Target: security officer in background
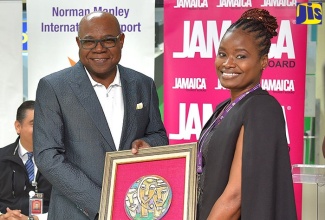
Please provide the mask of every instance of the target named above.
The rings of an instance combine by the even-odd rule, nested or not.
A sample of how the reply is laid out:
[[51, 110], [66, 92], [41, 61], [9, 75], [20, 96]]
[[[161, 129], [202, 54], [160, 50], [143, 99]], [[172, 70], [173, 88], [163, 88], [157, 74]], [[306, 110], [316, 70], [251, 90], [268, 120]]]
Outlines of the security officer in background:
[[[25, 101], [20, 106], [17, 111], [15, 126], [16, 131], [19, 136], [15, 142], [3, 148], [0, 148], [0, 165], [1, 169], [0, 176], [0, 220], [7, 219], [17, 219], [24, 220], [28, 219], [35, 220], [40, 220], [47, 219], [47, 215], [49, 204], [51, 190], [52, 186], [38, 171], [32, 154], [33, 150], [33, 132], [34, 110], [34, 101]], [[43, 193], [43, 214], [31, 215], [29, 209], [30, 192], [35, 193]]]

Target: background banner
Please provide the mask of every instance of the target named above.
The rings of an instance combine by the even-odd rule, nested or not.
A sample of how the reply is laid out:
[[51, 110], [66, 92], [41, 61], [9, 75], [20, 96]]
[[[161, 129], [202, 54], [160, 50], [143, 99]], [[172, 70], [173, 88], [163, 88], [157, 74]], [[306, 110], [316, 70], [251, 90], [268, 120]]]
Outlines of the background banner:
[[[4, 22], [0, 22], [1, 37], [0, 44], [0, 69], [1, 73], [0, 82], [0, 97], [1, 101], [0, 110], [0, 120], [1, 124], [0, 129], [0, 147], [3, 147], [14, 142], [16, 140], [17, 136], [14, 125], [17, 109], [23, 100], [23, 75], [22, 52], [22, 4], [21, 0], [14, 0], [6, 1], [0, 0], [0, 20]], [[11, 22], [6, 22], [9, 18]]]
[[40, 78], [51, 73], [70, 66], [79, 60], [78, 55], [78, 48], [75, 39], [77, 35], [78, 27], [80, 19], [85, 15], [94, 11], [107, 11], [113, 14], [118, 18], [122, 30], [125, 34], [125, 42], [123, 47], [121, 64], [141, 72], [153, 78], [154, 74], [154, 22], [155, 16], [154, 12], [155, 4], [154, 0], [139, 1], [117, 0], [97, 0], [93, 1], [83, 0], [76, 1], [54, 0], [34, 0], [28, 2], [27, 12], [28, 32], [29, 38], [28, 47], [28, 72], [29, 76], [28, 83], [28, 95], [30, 99], [35, 99], [37, 85]]
[[[238, 19], [242, 13], [250, 8], [263, 8], [269, 10], [272, 15], [276, 16], [279, 25], [278, 36], [272, 39], [268, 66], [264, 72], [261, 83], [262, 87], [275, 96], [282, 106], [287, 125], [287, 137], [290, 148], [291, 164], [302, 163], [303, 151], [303, 136], [306, 59], [307, 25], [296, 25], [296, 1], [243, 0], [239, 1], [231, 0], [165, 0], [164, 5], [164, 46], [164, 121], [170, 140], [170, 144], [174, 144], [197, 141], [202, 128], [218, 103], [230, 97], [229, 92], [220, 85], [217, 77], [214, 63], [220, 40], [223, 35], [232, 22]], [[299, 219], [301, 218], [301, 184], [295, 184], [296, 201]]]

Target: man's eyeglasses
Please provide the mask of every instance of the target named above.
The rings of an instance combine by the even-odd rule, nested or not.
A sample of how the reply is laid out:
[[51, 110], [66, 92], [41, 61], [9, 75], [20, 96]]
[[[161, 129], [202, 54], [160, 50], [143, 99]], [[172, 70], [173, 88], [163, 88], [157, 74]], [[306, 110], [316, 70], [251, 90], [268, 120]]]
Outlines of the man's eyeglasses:
[[116, 43], [119, 38], [122, 34], [121, 32], [120, 34], [115, 37], [109, 37], [98, 40], [90, 39], [80, 39], [79, 37], [79, 40], [83, 49], [87, 49], [90, 50], [96, 47], [98, 43], [99, 42], [103, 48], [111, 48], [116, 46]]

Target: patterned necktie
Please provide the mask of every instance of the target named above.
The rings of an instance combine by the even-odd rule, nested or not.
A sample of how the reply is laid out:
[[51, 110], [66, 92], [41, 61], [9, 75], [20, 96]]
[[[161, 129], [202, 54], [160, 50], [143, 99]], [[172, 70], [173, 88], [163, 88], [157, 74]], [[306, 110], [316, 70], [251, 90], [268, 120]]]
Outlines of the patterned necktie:
[[28, 155], [28, 159], [26, 163], [25, 164], [26, 169], [28, 173], [29, 180], [31, 183], [34, 179], [34, 164], [32, 159], [33, 155], [33, 153], [32, 152], [28, 152], [27, 155]]

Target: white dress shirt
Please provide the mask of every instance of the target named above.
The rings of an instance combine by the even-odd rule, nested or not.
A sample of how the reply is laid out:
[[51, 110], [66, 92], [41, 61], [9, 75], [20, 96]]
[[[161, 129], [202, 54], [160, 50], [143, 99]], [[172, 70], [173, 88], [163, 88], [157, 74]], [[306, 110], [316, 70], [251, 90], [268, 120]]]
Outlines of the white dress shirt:
[[120, 73], [117, 67], [117, 72], [115, 77], [113, 81], [106, 90], [105, 86], [93, 80], [86, 68], [85, 69], [99, 100], [106, 118], [107, 122], [113, 138], [116, 149], [119, 150], [121, 136], [123, 124], [124, 114], [124, 104], [123, 100], [122, 87], [120, 77]]

